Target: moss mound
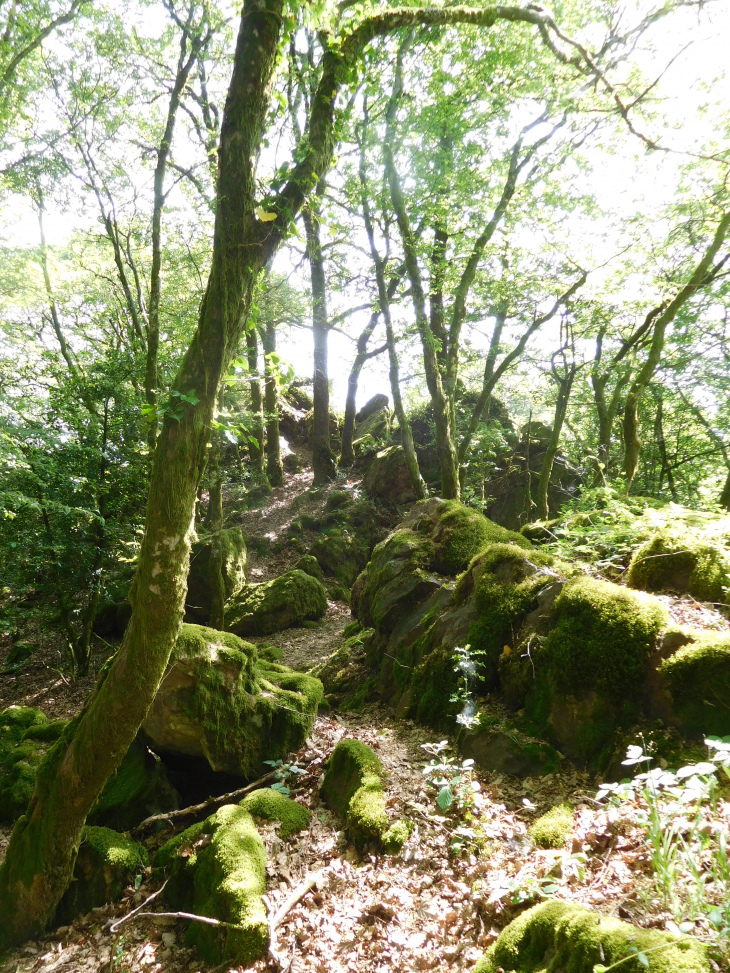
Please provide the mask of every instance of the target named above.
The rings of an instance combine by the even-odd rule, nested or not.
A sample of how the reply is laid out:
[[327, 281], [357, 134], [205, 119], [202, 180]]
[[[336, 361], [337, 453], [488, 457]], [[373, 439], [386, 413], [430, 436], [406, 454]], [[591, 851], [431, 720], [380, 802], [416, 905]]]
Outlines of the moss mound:
[[119, 899], [128, 885], [133, 882], [135, 874], [148, 865], [147, 853], [144, 848], [125, 836], [107, 828], [86, 826], [83, 830], [72, 881], [59, 905], [56, 915], [56, 922], [70, 922], [76, 915], [84, 915], [94, 908]]
[[323, 581], [322, 569], [316, 557], [310, 554], [308, 554], [301, 557], [294, 566], [294, 570], [300, 570], [321, 582]]
[[639, 929], [617, 919], [602, 916], [590, 909], [557, 901], [552, 901], [532, 908], [510, 923], [475, 968], [475, 973], [511, 973], [593, 973], [594, 967], [600, 965], [606, 967], [625, 959], [619, 968], [626, 973], [640, 973], [647, 968], [637, 957], [638, 952], [652, 951], [647, 957], [652, 973], [709, 973], [711, 968], [702, 946], [686, 939], [677, 940], [669, 933]]
[[412, 530], [405, 528], [396, 531], [375, 547], [363, 581], [358, 578], [356, 584], [360, 589], [355, 602], [358, 618], [364, 627], [376, 627], [379, 631], [390, 632], [402, 614], [425, 597], [434, 587], [429, 572], [435, 558], [435, 546], [432, 540]]
[[266, 888], [266, 852], [250, 813], [243, 806], [225, 805], [204, 821], [194, 825], [162, 847], [155, 858], [155, 864], [171, 866], [170, 876], [165, 895], [175, 909], [215, 918], [230, 925], [226, 927], [213, 927], [197, 922], [190, 923], [186, 935], [186, 944], [196, 946], [203, 958], [216, 965], [224, 959], [247, 967], [267, 950], [269, 937], [266, 909], [261, 898]]
[[[329, 808], [346, 819], [356, 845], [362, 846], [371, 840], [376, 840], [386, 850], [399, 850], [408, 835], [398, 844], [403, 831], [394, 825], [390, 829], [385, 804], [385, 797], [382, 786], [383, 768], [379, 759], [369, 747], [360, 741], [348, 739], [339, 742], [332, 753], [321, 790], [321, 796]], [[388, 834], [387, 849], [384, 840]]]
[[573, 812], [570, 805], [564, 803], [554, 807], [535, 821], [528, 831], [538, 847], [545, 849], [558, 849], [563, 847], [572, 828]]
[[465, 506], [455, 499], [442, 502], [438, 509], [438, 519], [433, 536], [436, 547], [436, 568], [444, 574], [455, 575], [466, 569], [472, 559], [490, 544], [512, 544], [522, 548], [532, 548], [530, 541], [521, 535], [501, 527], [471, 508]]
[[672, 714], [685, 732], [697, 737], [707, 734], [722, 736], [730, 734], [730, 637], [719, 633], [697, 633], [692, 642], [678, 649], [676, 653], [661, 663], [659, 671], [672, 697]]
[[343, 586], [350, 588], [360, 572], [365, 566], [368, 560], [368, 549], [360, 540], [341, 528], [333, 527], [315, 541], [310, 549], [310, 553], [317, 561], [325, 574], [333, 577]]
[[587, 689], [618, 703], [637, 698], [643, 690], [649, 655], [655, 646], [660, 631], [668, 624], [668, 614], [662, 604], [649, 595], [630, 591], [608, 582], [580, 576], [567, 584], [555, 602], [556, 625], [546, 640], [544, 650], [549, 660], [551, 678], [555, 689], [564, 694], [572, 694]]
[[275, 790], [268, 787], [251, 792], [239, 804], [254, 817], [270, 821], [281, 821], [280, 837], [285, 840], [289, 837], [307, 828], [311, 819], [311, 811]]
[[231, 634], [193, 625], [184, 625], [172, 656], [173, 665], [163, 680], [142, 728], [159, 749], [206, 758], [213, 770], [250, 777], [259, 772], [265, 759], [280, 759], [303, 743], [312, 727], [317, 708], [323, 697], [323, 688], [319, 680], [276, 663], [258, 658], [256, 647]]
[[628, 583], [633, 587], [648, 591], [657, 591], [669, 589], [688, 592], [700, 600], [712, 602], [726, 602], [730, 579], [725, 552], [717, 547], [696, 539], [687, 533], [676, 534], [668, 531], [660, 531], [634, 553], [628, 572]]
[[239, 635], [264, 635], [279, 631], [307, 620], [317, 620], [325, 614], [327, 607], [327, 593], [322, 583], [302, 570], [294, 569], [268, 582], [247, 586], [229, 602], [226, 608], [226, 626], [229, 631]]

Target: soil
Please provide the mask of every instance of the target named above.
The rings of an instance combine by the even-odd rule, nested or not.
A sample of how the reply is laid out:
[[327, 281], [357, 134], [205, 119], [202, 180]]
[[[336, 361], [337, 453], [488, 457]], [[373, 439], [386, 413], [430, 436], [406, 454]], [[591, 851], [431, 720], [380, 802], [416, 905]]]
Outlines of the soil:
[[[434, 732], [404, 720], [394, 720], [383, 707], [371, 706], [356, 713], [320, 715], [305, 746], [290, 759], [305, 773], [288, 777], [293, 797], [313, 811], [310, 828], [288, 841], [280, 840], [276, 825], [261, 824], [260, 830], [267, 847], [267, 905], [271, 916], [309, 874], [320, 873], [315, 886], [291, 909], [276, 932], [276, 948], [284, 969], [293, 973], [368, 973], [469, 970], [500, 931], [524, 906], [548, 895], [597, 907], [604, 912], [662, 928], [670, 920], [650, 891], [646, 846], [634, 821], [596, 803], [597, 782], [576, 769], [525, 780], [478, 772], [472, 776], [477, 790], [465, 790], [464, 805], [442, 813], [435, 802], [438, 790], [422, 771], [429, 757], [423, 745], [437, 742]], [[99, 909], [16, 950], [4, 960], [3, 973], [71, 973], [214, 972], [183, 944], [188, 921], [167, 916], [160, 896], [143, 911], [155, 914], [127, 920], [113, 932], [111, 927], [160, 889], [165, 876], [148, 868], [139, 888], [129, 888], [120, 902]], [[378, 753], [387, 771], [387, 810], [393, 818], [409, 817], [416, 828], [400, 854], [389, 858], [370, 848], [361, 853], [349, 842], [344, 823], [323, 806], [318, 796], [325, 764], [335, 744], [346, 735], [365, 741]], [[303, 512], [320, 513], [330, 489], [311, 492], [311, 472], [286, 476], [286, 484], [268, 496], [265, 508], [235, 515], [249, 539], [251, 580], [265, 580], [289, 568], [304, 551], [287, 540], [286, 527]], [[70, 716], [79, 709], [95, 678], [72, 683], [62, 670], [58, 643], [47, 636], [22, 675], [0, 677], [0, 704], [21, 703], [38, 706], [51, 717]], [[282, 649], [284, 663], [296, 668], [309, 668], [338, 648], [350, 617], [347, 605], [330, 601], [325, 619], [314, 627], [289, 629], [260, 642]], [[545, 811], [567, 799], [575, 809], [573, 830], [562, 850], [538, 850], [528, 835], [529, 824]], [[674, 617], [695, 622], [707, 609], [683, 599], [666, 599]], [[151, 852], [169, 837], [173, 831], [163, 826], [144, 841]], [[717, 818], [730, 826], [730, 804], [718, 801]], [[256, 553], [256, 539], [265, 538], [276, 553]], [[97, 668], [113, 647], [99, 645], [94, 664]], [[259, 971], [276, 967], [268, 956], [251, 967]], [[728, 627], [713, 616], [706, 627]], [[194, 818], [175, 821], [181, 829]], [[238, 968], [223, 964], [216, 973]]]

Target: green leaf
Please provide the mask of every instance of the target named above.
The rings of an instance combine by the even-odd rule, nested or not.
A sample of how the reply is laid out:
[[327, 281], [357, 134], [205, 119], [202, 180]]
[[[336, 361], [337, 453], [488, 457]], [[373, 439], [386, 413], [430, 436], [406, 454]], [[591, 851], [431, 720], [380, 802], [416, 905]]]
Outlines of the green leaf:
[[637, 958], [639, 962], [642, 965], [648, 968], [650, 964], [647, 956], [642, 952], [637, 953]]
[[436, 802], [439, 808], [443, 811], [447, 810], [453, 802], [453, 794], [449, 785], [442, 787], [438, 794]]

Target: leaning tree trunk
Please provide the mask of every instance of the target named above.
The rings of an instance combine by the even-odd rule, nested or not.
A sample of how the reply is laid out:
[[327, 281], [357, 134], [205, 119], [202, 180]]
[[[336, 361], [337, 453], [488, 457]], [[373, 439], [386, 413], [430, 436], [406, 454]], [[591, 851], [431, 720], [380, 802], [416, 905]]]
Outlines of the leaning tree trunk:
[[262, 342], [266, 358], [265, 362], [265, 399], [266, 435], [267, 475], [271, 486], [276, 487], [281, 486], [284, 481], [280, 446], [279, 409], [276, 376], [274, 370], [275, 366], [268, 356], [276, 351], [276, 334], [274, 322], [268, 322], [262, 334]]
[[259, 353], [257, 333], [255, 327], [249, 326], [246, 331], [247, 356], [250, 382], [251, 410], [253, 414], [252, 442], [249, 442], [249, 454], [251, 469], [254, 479], [260, 480], [264, 475], [264, 424], [263, 403], [259, 370]]
[[222, 127], [218, 197], [227, 204], [217, 206], [212, 267], [197, 329], [174, 383], [174, 390], [186, 397], [181, 419], [166, 416], [159, 434], [151, 475], [145, 528], [135, 580], [130, 595], [134, 611], [120, 649], [78, 718], [71, 724], [40, 769], [31, 803], [16, 825], [0, 873], [0, 951], [39, 932], [51, 921], [57, 905], [71, 878], [85, 819], [108, 777], [115, 771], [135, 737], [153, 699], [180, 629], [183, 614], [196, 493], [206, 456], [208, 436], [220, 380], [237, 346], [241, 327], [250, 306], [254, 285], [268, 255], [262, 243], [266, 229], [255, 217], [255, 162], [266, 122], [271, 78], [275, 67], [283, 0], [246, 0]]
[[326, 299], [326, 284], [320, 238], [319, 220], [311, 208], [306, 208], [303, 212], [310, 266], [313, 308], [312, 312], [314, 355], [313, 397], [312, 458], [315, 485], [323, 485], [336, 477], [336, 468], [330, 445], [329, 412], [328, 347], [328, 325]]

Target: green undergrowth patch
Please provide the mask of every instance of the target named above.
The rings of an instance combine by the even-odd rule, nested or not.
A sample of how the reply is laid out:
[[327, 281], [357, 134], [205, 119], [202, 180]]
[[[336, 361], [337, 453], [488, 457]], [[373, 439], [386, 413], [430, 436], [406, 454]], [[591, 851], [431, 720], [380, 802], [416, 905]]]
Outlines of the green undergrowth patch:
[[509, 924], [475, 968], [475, 973], [555, 973], [590, 973], [620, 963], [617, 969], [624, 973], [643, 973], [647, 968], [654, 973], [710, 973], [710, 963], [702, 946], [685, 938], [679, 940], [670, 933], [641, 929], [611, 917], [602, 916], [588, 908], [559, 901], [552, 901], [531, 908]]
[[556, 806], [533, 822], [529, 830], [530, 835], [538, 847], [545, 849], [558, 849], [563, 847], [572, 828], [573, 814], [572, 808], [567, 802]]

